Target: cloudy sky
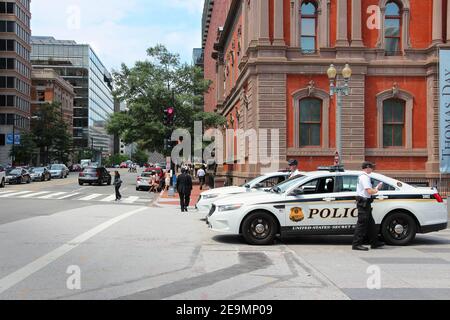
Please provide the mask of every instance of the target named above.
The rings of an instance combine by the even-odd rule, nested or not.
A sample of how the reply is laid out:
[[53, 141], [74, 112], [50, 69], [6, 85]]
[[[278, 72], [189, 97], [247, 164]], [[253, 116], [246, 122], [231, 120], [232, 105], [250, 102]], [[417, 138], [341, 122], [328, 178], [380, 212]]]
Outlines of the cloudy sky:
[[172, 51], [180, 54], [182, 61], [191, 63], [192, 57], [192, 48], [201, 46], [201, 19], [204, 0], [32, 0], [32, 34], [38, 36], [52, 36], [57, 39], [74, 40], [80, 43], [90, 44], [107, 67], [117, 69], [123, 61], [130, 66], [134, 61], [145, 59], [145, 52], [147, 48], [158, 43], [164, 44]]

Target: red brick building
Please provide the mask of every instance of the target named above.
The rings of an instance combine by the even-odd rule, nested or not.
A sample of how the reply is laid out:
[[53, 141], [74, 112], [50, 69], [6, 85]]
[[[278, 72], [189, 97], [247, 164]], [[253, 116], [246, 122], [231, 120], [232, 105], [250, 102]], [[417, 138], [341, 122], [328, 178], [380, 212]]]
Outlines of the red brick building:
[[73, 132], [73, 112], [75, 93], [72, 85], [61, 77], [52, 69], [33, 69], [32, 74], [32, 81], [31, 96], [32, 100], [31, 105], [31, 113], [34, 114], [39, 110], [40, 105], [47, 103], [53, 103], [53, 102], [61, 104], [61, 109], [64, 118], [69, 127], [68, 131], [72, 136]]
[[[350, 80], [351, 94], [343, 98], [342, 130], [343, 160], [346, 168], [358, 168], [363, 160], [375, 161], [379, 171], [400, 178], [439, 178], [438, 101], [438, 47], [450, 47], [450, 0], [215, 0], [206, 2], [211, 9], [209, 27], [205, 29], [205, 77], [215, 82], [205, 99], [205, 110], [219, 112], [228, 118], [228, 128], [243, 129], [280, 128], [280, 156], [278, 167], [285, 168], [287, 159], [298, 158], [302, 170], [314, 170], [318, 165], [332, 165], [336, 149], [336, 96], [331, 97], [327, 71], [331, 63], [335, 65], [339, 73], [347, 62], [354, 72]], [[246, 160], [245, 164], [232, 164], [221, 166], [221, 172], [234, 176], [236, 181], [257, 175], [261, 170], [261, 165], [251, 165]]]

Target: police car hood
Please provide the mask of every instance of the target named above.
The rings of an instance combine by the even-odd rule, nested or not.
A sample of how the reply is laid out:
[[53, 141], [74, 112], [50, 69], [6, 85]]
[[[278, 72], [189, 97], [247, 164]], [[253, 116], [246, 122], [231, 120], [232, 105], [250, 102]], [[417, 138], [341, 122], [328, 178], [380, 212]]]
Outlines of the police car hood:
[[244, 193], [250, 190], [250, 189], [243, 187], [233, 186], [229, 186], [231, 187], [226, 187], [218, 188], [206, 191], [201, 193], [201, 195], [208, 195], [217, 194], [221, 196], [226, 195], [233, 194]]
[[238, 204], [251, 205], [255, 204], [276, 202], [281, 201], [285, 198], [283, 194], [279, 194], [271, 192], [259, 191], [261, 192], [255, 192], [247, 193], [232, 195], [225, 197], [225, 198], [214, 201], [214, 205], [218, 206], [227, 205]]

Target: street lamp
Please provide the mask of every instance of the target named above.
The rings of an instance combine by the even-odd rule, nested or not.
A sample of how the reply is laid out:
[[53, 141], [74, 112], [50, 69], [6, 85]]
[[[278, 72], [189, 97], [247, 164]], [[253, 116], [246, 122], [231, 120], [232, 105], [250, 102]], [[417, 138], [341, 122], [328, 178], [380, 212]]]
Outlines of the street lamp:
[[332, 63], [327, 71], [328, 77], [330, 81], [330, 96], [337, 96], [336, 126], [336, 146], [337, 150], [335, 160], [335, 165], [342, 165], [342, 136], [342, 97], [350, 95], [349, 81], [352, 75], [352, 70], [347, 63], [342, 71], [342, 76], [344, 79], [344, 85], [342, 86], [339, 85], [337, 79], [337, 71], [334, 65]]

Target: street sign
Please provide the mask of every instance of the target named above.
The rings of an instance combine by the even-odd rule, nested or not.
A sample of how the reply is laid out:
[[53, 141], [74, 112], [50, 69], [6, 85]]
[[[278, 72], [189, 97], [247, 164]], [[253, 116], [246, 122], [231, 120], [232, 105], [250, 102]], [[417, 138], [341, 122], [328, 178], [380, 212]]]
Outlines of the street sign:
[[439, 61], [440, 65], [440, 88], [439, 92], [440, 108], [440, 113], [439, 117], [440, 121], [440, 130], [439, 134], [440, 140], [440, 172], [444, 174], [446, 173], [450, 173], [450, 131], [449, 127], [450, 119], [450, 50], [441, 48]]
[[[13, 145], [13, 134], [7, 134], [6, 139], [6, 144], [9, 145]], [[21, 135], [19, 134], [15, 134], [14, 144], [16, 145], [20, 145], [21, 143]]]

